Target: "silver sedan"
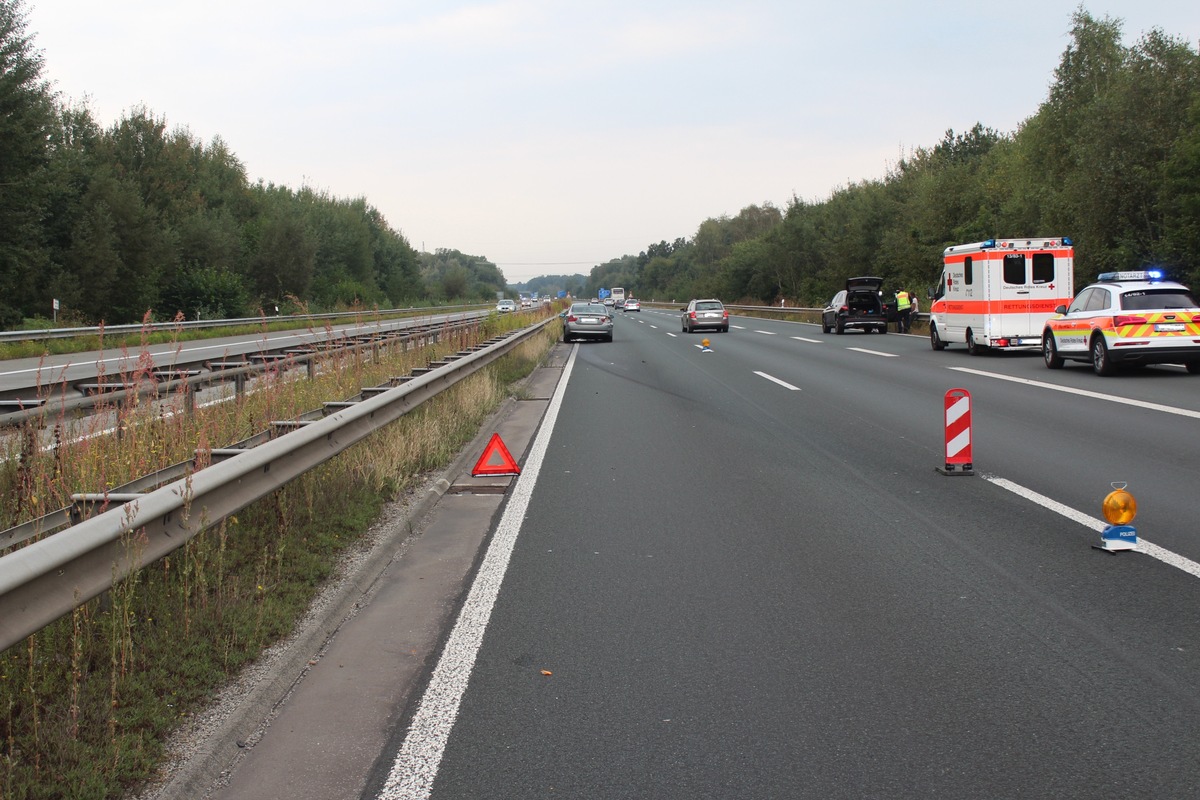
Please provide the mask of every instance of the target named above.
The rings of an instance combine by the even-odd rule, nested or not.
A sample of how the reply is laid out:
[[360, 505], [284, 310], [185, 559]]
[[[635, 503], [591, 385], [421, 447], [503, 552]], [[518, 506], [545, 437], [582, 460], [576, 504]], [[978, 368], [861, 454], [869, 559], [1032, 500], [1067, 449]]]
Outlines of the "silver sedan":
[[597, 339], [609, 342], [613, 340], [614, 321], [608, 309], [604, 305], [585, 303], [574, 303], [564, 313], [563, 342], [569, 342], [575, 339]]

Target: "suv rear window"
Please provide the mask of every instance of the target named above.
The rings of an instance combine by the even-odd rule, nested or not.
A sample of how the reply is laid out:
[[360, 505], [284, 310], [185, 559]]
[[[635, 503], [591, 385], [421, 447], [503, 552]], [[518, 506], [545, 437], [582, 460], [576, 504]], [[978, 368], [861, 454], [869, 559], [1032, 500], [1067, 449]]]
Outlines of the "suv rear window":
[[1192, 308], [1197, 307], [1195, 301], [1190, 294], [1174, 289], [1163, 290], [1143, 290], [1124, 292], [1121, 297], [1121, 309], [1126, 310], [1145, 310]]

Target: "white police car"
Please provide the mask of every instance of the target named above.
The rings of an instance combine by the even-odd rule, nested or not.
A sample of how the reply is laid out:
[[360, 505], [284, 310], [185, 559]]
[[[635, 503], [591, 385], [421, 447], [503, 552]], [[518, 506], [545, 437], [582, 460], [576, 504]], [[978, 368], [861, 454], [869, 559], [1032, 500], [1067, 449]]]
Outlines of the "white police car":
[[1200, 373], [1200, 308], [1187, 287], [1175, 282], [1163, 280], [1160, 271], [1149, 270], [1105, 273], [1079, 293], [1068, 307], [1058, 306], [1055, 317], [1048, 321], [1042, 334], [1042, 349], [1045, 365], [1051, 369], [1060, 369], [1067, 360], [1089, 362], [1098, 375], [1112, 375], [1119, 365], [1182, 364], [1192, 374]]

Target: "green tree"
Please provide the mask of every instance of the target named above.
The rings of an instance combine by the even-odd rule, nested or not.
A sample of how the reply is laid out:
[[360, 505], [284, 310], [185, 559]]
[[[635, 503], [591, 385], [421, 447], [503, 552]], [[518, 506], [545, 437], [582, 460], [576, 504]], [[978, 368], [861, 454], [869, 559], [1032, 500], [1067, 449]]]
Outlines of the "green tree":
[[46, 201], [46, 171], [49, 158], [48, 142], [54, 119], [53, 95], [42, 76], [43, 60], [28, 33], [23, 0], [0, 0], [0, 325], [11, 327], [18, 323], [30, 304], [37, 277], [46, 264], [41, 225]]

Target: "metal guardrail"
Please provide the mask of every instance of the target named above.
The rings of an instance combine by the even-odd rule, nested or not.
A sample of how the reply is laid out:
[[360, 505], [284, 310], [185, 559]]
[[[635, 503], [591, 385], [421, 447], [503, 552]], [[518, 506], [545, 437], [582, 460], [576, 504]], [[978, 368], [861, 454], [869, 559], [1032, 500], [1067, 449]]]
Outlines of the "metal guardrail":
[[415, 313], [465, 310], [491, 307], [491, 304], [462, 304], [447, 306], [364, 311], [359, 313], [349, 312], [336, 312], [317, 314], [264, 316], [216, 320], [179, 321], [70, 328], [56, 328], [33, 330], [0, 331], [0, 343], [96, 336], [102, 331], [107, 335], [162, 331], [193, 330], [226, 327], [238, 327], [278, 322], [308, 323], [356, 317], [363, 318], [382, 318]]
[[[215, 462], [150, 491], [107, 496], [111, 508], [0, 558], [0, 651], [11, 646], [112, 587], [114, 583], [180, 547], [196, 535], [335, 456], [514, 349], [557, 318], [552, 317], [486, 345], [436, 363], [382, 392], [363, 390], [357, 402], [329, 404], [329, 416], [295, 425], [288, 432], [245, 449], [233, 448], [201, 454]], [[105, 495], [81, 497], [84, 502], [105, 502]]]
[[376, 348], [393, 339], [451, 332], [457, 328], [476, 324], [479, 320], [467, 318], [459, 321], [427, 325], [420, 324], [381, 332], [356, 333], [350, 332], [340, 338], [318, 340], [300, 348], [295, 346], [246, 354], [230, 361], [205, 360], [197, 363], [204, 369], [188, 369], [184, 365], [135, 376], [125, 373], [106, 376], [107, 383], [74, 382], [67, 388], [80, 393], [74, 396], [45, 396], [34, 399], [10, 400], [0, 399], [0, 429], [17, 427], [32, 422], [42, 423], [52, 415], [61, 416], [102, 404], [116, 405], [154, 394], [162, 397], [184, 391], [191, 400], [197, 391], [219, 384], [233, 382], [241, 388], [249, 378], [272, 369], [306, 366], [312, 371], [314, 362], [336, 351], [353, 352]]

